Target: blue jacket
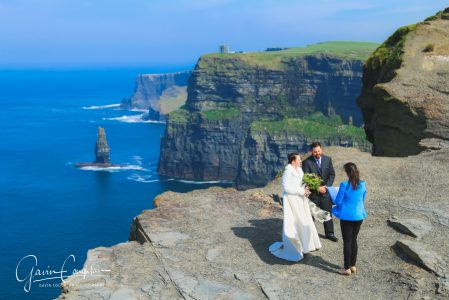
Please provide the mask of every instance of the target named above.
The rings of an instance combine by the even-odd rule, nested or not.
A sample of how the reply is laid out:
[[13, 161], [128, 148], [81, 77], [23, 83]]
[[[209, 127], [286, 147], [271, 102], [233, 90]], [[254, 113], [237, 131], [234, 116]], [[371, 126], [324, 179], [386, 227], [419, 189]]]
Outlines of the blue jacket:
[[365, 181], [361, 180], [360, 179], [358, 188], [355, 191], [349, 181], [345, 181], [341, 183], [338, 193], [334, 201], [335, 206], [332, 210], [333, 215], [342, 220], [352, 221], [356, 221], [364, 219], [368, 216], [364, 206], [364, 202], [366, 194], [366, 186]]

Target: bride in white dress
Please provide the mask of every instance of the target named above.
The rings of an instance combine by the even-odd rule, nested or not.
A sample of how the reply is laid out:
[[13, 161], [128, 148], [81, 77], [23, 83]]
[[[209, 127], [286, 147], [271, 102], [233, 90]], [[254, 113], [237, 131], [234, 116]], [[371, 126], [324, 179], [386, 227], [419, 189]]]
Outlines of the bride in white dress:
[[320, 241], [312, 216], [312, 212], [317, 219], [322, 222], [330, 218], [328, 213], [317, 208], [307, 197], [311, 193], [303, 184], [303, 172], [301, 168], [301, 159], [298, 153], [291, 153], [288, 158], [289, 162], [285, 169], [282, 179], [282, 184], [284, 192], [283, 197], [283, 210], [284, 216], [283, 225], [282, 242], [275, 242], [269, 247], [269, 251], [274, 255], [279, 258], [291, 261], [299, 261], [304, 258], [303, 254], [320, 249], [321, 245]]

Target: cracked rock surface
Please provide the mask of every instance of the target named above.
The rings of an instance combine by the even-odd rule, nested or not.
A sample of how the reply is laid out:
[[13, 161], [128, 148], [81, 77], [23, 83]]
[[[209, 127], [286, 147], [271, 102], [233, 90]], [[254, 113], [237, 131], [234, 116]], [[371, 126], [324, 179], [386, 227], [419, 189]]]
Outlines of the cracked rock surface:
[[[449, 185], [443, 180], [449, 169], [449, 152], [445, 149], [402, 158], [375, 157], [353, 148], [328, 147], [323, 150], [333, 158], [337, 175], [335, 186], [344, 179], [342, 165], [351, 160], [358, 165], [368, 190], [366, 205], [369, 217], [363, 223], [359, 236], [358, 272], [348, 277], [336, 273], [343, 263], [342, 244], [338, 220], [335, 220], [336, 235], [340, 240], [336, 243], [322, 238], [323, 249], [307, 254], [299, 263], [284, 262], [268, 253], [269, 244], [281, 240], [282, 224], [282, 206], [274, 200], [281, 192], [280, 184], [277, 180], [263, 188], [240, 191], [234, 189], [212, 188], [184, 193], [165, 192], [156, 198], [157, 208], [145, 211], [133, 220], [129, 241], [108, 248], [102, 247], [89, 250], [85, 266], [109, 271], [96, 276], [74, 277], [67, 279], [59, 299], [330, 299], [447, 299], [449, 259], [448, 255], [449, 235], [448, 213], [449, 209]], [[402, 233], [389, 226], [387, 221], [393, 217], [428, 225], [430, 229], [418, 239]], [[323, 225], [316, 223], [319, 234], [323, 234]], [[421, 262], [409, 252], [416, 252]], [[408, 247], [397, 247], [398, 242]]]

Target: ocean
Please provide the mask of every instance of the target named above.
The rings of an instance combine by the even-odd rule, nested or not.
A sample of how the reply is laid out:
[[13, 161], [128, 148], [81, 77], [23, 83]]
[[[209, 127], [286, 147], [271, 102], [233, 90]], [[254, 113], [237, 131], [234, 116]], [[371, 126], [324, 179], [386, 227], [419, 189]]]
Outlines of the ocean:
[[[103, 246], [108, 246], [127, 241], [132, 218], [146, 209], [153, 208], [152, 199], [165, 190], [184, 192], [198, 188], [206, 188], [212, 185], [227, 185], [216, 182], [192, 182], [159, 177], [156, 171], [159, 154], [159, 144], [165, 128], [165, 124], [139, 121], [142, 112], [120, 110], [118, 106], [122, 98], [131, 96], [134, 90], [135, 76], [140, 73], [155, 73], [185, 70], [189, 68], [107, 68], [99, 69], [0, 70], [0, 238], [1, 242], [0, 263], [0, 299], [52, 299], [60, 294], [60, 268], [66, 260], [65, 269], [69, 272], [83, 267], [88, 249]], [[99, 126], [105, 129], [113, 163], [130, 165], [127, 169], [117, 170], [76, 169], [74, 163], [93, 161], [97, 131]]]

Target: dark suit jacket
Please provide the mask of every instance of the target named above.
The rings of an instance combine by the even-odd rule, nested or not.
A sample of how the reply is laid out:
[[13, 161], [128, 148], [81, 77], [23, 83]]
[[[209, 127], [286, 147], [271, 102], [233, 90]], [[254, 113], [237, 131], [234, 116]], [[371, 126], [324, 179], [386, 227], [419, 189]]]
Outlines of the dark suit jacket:
[[321, 155], [321, 168], [319, 168], [313, 155], [311, 155], [302, 162], [302, 168], [305, 173], [314, 173], [320, 175], [323, 181], [326, 186], [332, 186], [335, 178], [335, 173], [331, 157], [325, 155]]

